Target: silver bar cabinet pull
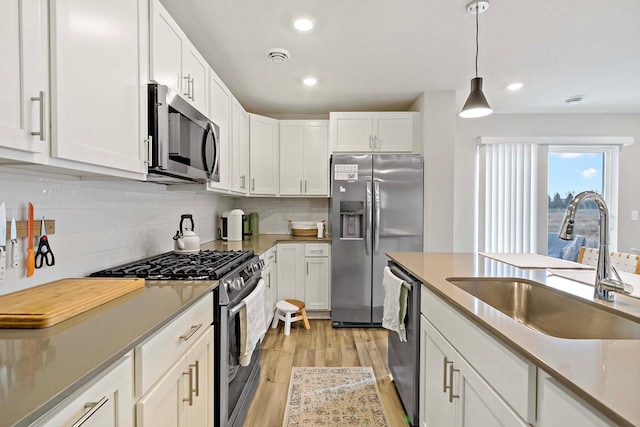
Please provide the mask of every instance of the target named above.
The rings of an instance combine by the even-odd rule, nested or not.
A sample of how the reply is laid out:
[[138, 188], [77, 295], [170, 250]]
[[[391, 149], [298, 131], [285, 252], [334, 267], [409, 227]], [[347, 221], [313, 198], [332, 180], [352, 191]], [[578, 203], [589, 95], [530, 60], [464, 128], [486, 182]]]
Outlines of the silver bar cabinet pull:
[[454, 372], [459, 372], [459, 370], [458, 369], [454, 369], [453, 364], [453, 362], [448, 362], [451, 363], [451, 368], [449, 372], [449, 383], [450, 383], [448, 388], [449, 390], [449, 402], [453, 402], [453, 398], [457, 398], [461, 397], [459, 395], [455, 395], [453, 391], [453, 380]]
[[183, 78], [186, 82], [186, 92], [185, 94], [183, 89], [183, 95], [187, 96], [187, 98], [190, 98], [190, 75], [188, 75], [183, 77]]
[[188, 384], [189, 394], [188, 398], [183, 398], [183, 401], [189, 402], [189, 406], [193, 406], [193, 376], [192, 365], [189, 365], [188, 370], [188, 372], [183, 372], [183, 375], [187, 375], [189, 376], [189, 380]]
[[92, 402], [85, 404], [85, 409], [91, 409], [83, 414], [81, 418], [76, 421], [71, 427], [79, 427], [82, 425], [95, 413], [108, 401], [108, 397], [104, 396], [97, 402]]
[[45, 115], [45, 91], [40, 91], [38, 97], [31, 97], [31, 101], [39, 102], [39, 132], [31, 132], [31, 135], [35, 136], [39, 135], [39, 139], [42, 141], [46, 140]]
[[443, 393], [446, 393], [448, 387], [447, 386], [447, 372], [448, 362], [449, 364], [447, 357], [444, 357], [443, 360]]
[[189, 331], [179, 337], [182, 340], [187, 341], [202, 327], [202, 323], [201, 323], [197, 325], [192, 325]]

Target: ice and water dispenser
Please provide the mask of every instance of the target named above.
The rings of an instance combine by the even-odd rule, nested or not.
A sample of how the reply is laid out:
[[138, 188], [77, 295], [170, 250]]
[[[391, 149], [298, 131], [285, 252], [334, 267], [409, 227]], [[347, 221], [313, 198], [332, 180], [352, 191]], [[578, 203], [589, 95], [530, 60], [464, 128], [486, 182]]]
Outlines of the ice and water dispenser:
[[340, 201], [340, 239], [362, 239], [364, 235], [364, 201]]

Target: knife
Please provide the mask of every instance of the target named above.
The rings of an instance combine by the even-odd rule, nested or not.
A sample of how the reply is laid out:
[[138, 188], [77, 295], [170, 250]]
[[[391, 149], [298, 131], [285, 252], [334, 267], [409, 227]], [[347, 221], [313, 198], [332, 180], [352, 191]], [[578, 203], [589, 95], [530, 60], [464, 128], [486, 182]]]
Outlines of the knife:
[[10, 229], [10, 238], [12, 245], [12, 249], [11, 268], [18, 268], [18, 260], [19, 254], [17, 234], [15, 218], [12, 212], [12, 217]]
[[33, 248], [33, 207], [32, 203], [28, 203], [28, 225], [27, 236], [28, 242], [26, 262], [26, 266], [27, 270], [26, 277], [30, 277], [33, 275], [35, 267], [35, 256]]
[[5, 203], [3, 202], [0, 206], [0, 283], [4, 280], [6, 257], [6, 215]]

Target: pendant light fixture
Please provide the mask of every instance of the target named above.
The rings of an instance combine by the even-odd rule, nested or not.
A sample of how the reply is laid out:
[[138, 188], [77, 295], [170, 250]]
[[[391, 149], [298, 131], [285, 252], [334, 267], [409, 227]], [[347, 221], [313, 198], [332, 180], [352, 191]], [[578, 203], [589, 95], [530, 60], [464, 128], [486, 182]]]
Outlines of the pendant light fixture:
[[467, 13], [471, 14], [475, 14], [476, 26], [476, 44], [475, 67], [475, 78], [471, 79], [470, 93], [459, 116], [465, 118], [474, 118], [486, 116], [493, 112], [484, 95], [482, 89], [483, 78], [478, 77], [478, 52], [479, 48], [478, 39], [478, 15], [487, 10], [489, 6], [489, 2], [485, 0], [474, 0], [466, 6]]

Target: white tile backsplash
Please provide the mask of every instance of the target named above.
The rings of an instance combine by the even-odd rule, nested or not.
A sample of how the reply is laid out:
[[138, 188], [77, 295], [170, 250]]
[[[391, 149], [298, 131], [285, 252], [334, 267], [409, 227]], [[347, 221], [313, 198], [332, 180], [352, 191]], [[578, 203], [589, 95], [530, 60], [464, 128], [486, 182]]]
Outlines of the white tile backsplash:
[[327, 225], [327, 232], [330, 232], [329, 220], [330, 214], [330, 199], [324, 198], [246, 198], [234, 200], [234, 207], [242, 210], [247, 214], [254, 212], [258, 212], [260, 220], [259, 227], [260, 234], [289, 234], [288, 220], [301, 221], [310, 221], [319, 222], [324, 220]]
[[[24, 257], [26, 250], [26, 239], [20, 239], [20, 265], [18, 269], [6, 268], [4, 281], [0, 283], [0, 295], [66, 277], [82, 277], [101, 269], [172, 250], [173, 246], [172, 236], [177, 231], [181, 213], [194, 214], [195, 230], [203, 242], [214, 240], [217, 236], [217, 231], [220, 214], [234, 205], [234, 199], [210, 194], [167, 190], [166, 186], [132, 181], [101, 181], [68, 179], [0, 171], [0, 201], [6, 204], [8, 221], [13, 213], [17, 220], [27, 220], [27, 203], [32, 202], [34, 206], [34, 219], [43, 217], [56, 220], [56, 233], [49, 236], [50, 244], [57, 261], [54, 266], [37, 269], [32, 277], [25, 278]], [[34, 242], [34, 251], [37, 247], [37, 237]]]

